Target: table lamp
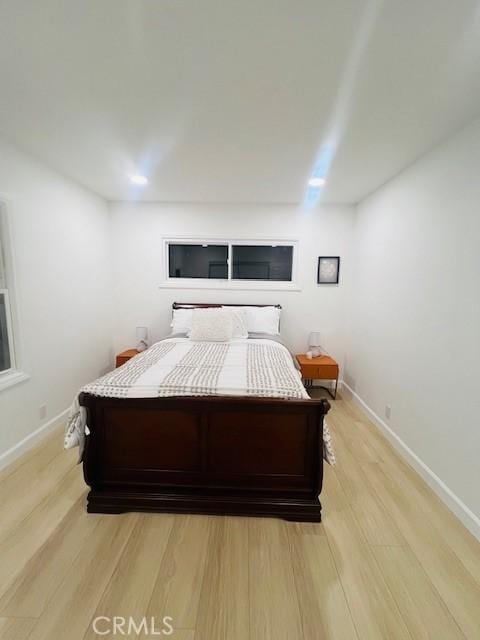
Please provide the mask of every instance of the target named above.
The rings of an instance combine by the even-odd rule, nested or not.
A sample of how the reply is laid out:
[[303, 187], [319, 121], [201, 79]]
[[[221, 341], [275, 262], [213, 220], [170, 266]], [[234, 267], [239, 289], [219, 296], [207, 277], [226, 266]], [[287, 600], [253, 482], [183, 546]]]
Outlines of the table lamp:
[[136, 331], [137, 345], [136, 347], [137, 351], [145, 351], [148, 347], [148, 327], [136, 327]]
[[306, 355], [310, 358], [320, 356], [321, 354], [320, 332], [316, 331], [312, 331], [309, 335], [308, 343], [309, 349]]

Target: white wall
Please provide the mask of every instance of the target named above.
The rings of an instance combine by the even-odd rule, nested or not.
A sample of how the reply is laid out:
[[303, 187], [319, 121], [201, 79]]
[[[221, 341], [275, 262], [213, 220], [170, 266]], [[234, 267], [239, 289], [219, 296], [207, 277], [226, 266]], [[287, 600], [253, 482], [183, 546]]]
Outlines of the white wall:
[[[0, 392], [0, 456], [20, 441], [68, 407], [77, 388], [98, 375], [112, 362], [111, 335], [111, 304], [108, 207], [100, 198], [46, 168], [27, 156], [0, 141], [0, 199], [6, 200], [12, 230], [15, 270], [17, 284], [16, 297], [19, 316], [19, 337], [25, 357], [24, 366], [31, 379]], [[40, 405], [47, 405], [47, 417], [42, 420], [39, 416]]]
[[[393, 408], [388, 425], [474, 513], [480, 514], [478, 453], [480, 449], [480, 402], [478, 364], [480, 357], [480, 206], [480, 126], [478, 122], [429, 154], [354, 209], [350, 207], [321, 207], [309, 212], [289, 206], [177, 205], [111, 203], [109, 209], [101, 199], [0, 142], [0, 196], [8, 200], [13, 232], [20, 326], [29, 380], [0, 393], [0, 455], [40, 426], [39, 406], [47, 404], [47, 421], [66, 409], [76, 389], [111, 366], [113, 352], [135, 345], [135, 326], [148, 325], [153, 341], [169, 333], [172, 301], [199, 302], [282, 303], [282, 335], [295, 352], [304, 351], [309, 330], [320, 329], [326, 349], [342, 364], [347, 384], [383, 419], [386, 404]], [[163, 276], [162, 236], [182, 236], [297, 238], [300, 242], [300, 291], [248, 291], [158, 288]], [[341, 255], [340, 286], [317, 286], [316, 277], [318, 255]]]
[[[355, 272], [351, 311], [351, 339], [345, 379], [356, 392], [471, 511], [480, 516], [480, 372], [480, 123], [477, 122], [424, 157], [361, 204], [358, 209]], [[392, 409], [391, 420], [385, 420], [385, 407], [388, 403]]]
[[[116, 298], [115, 330], [114, 335], [117, 351], [134, 346], [136, 325], [148, 325], [154, 340], [168, 335], [172, 301], [201, 302], [279, 303], [283, 306], [282, 335], [293, 350], [300, 352], [305, 349], [309, 331], [319, 329], [322, 333], [326, 349], [342, 363], [344, 354], [346, 306], [351, 270], [351, 259], [354, 210], [350, 207], [326, 207], [307, 212], [290, 206], [208, 205], [111, 204], [114, 263], [114, 279]], [[300, 243], [299, 264], [301, 291], [244, 291], [197, 289], [159, 289], [163, 274], [162, 237], [179, 235], [254, 238], [261, 237], [298, 239]], [[329, 285], [317, 286], [317, 261], [319, 255], [341, 255], [340, 285], [336, 286]]]

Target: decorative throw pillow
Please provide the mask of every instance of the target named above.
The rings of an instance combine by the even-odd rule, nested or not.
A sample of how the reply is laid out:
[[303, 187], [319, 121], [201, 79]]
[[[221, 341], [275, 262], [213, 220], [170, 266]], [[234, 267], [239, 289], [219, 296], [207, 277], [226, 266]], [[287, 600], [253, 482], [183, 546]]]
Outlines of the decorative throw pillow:
[[241, 308], [233, 307], [222, 307], [222, 309], [231, 314], [232, 318], [233, 326], [233, 338], [248, 338], [248, 334], [247, 315], [245, 309]]
[[231, 314], [220, 308], [194, 309], [192, 317], [192, 328], [190, 334], [191, 341], [208, 342], [226, 342], [231, 340], [233, 335], [233, 319]]

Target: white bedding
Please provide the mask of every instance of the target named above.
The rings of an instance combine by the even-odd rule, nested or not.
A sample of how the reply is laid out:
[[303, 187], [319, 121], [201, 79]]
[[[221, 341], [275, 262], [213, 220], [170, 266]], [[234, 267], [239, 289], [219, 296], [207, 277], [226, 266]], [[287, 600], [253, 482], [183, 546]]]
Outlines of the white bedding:
[[[169, 396], [222, 395], [309, 399], [289, 350], [280, 343], [266, 339], [237, 339], [226, 343], [194, 342], [187, 338], [175, 337], [160, 341], [130, 360], [124, 365], [84, 387], [81, 391], [97, 396], [123, 398], [140, 398]], [[79, 446], [82, 452], [87, 427], [85, 411], [80, 408], [76, 397], [71, 409], [65, 437], [65, 449]]]

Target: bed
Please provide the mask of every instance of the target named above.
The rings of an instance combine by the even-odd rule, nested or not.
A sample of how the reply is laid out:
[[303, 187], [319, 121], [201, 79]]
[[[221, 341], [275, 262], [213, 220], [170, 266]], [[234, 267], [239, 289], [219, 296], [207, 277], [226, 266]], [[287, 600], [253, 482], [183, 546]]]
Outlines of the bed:
[[[97, 381], [96, 386], [86, 386], [79, 396], [78, 401], [88, 426], [83, 455], [84, 478], [90, 489], [87, 500], [87, 511], [98, 513], [118, 513], [133, 511], [261, 516], [269, 516], [298, 521], [321, 521], [321, 507], [319, 496], [322, 488], [324, 439], [323, 420], [330, 407], [326, 399], [311, 399], [288, 390], [295, 385], [284, 351], [267, 340], [239, 342], [224, 352], [221, 347], [202, 349], [199, 343], [194, 361], [190, 345], [182, 337], [161, 341], [119, 369], [117, 374]], [[270, 397], [269, 383], [261, 382], [262, 375], [247, 375], [244, 393], [230, 388], [229, 376], [244, 347], [249, 358], [257, 359], [260, 373], [264, 371], [263, 357], [271, 360], [270, 374], [280, 381], [279, 397]], [[189, 357], [202, 381], [201, 391], [181, 380], [172, 358], [178, 353], [182, 356], [183, 372]], [[218, 351], [233, 367], [224, 366], [216, 387], [209, 387], [209, 369], [198, 365], [202, 357], [214, 370]], [[120, 397], [123, 381], [131, 379], [146, 362], [151, 367], [141, 377], [143, 388], [128, 387], [128, 397]], [[208, 304], [193, 305], [174, 303], [173, 309], [222, 307]], [[152, 385], [155, 370], [162, 378], [162, 385]]]

